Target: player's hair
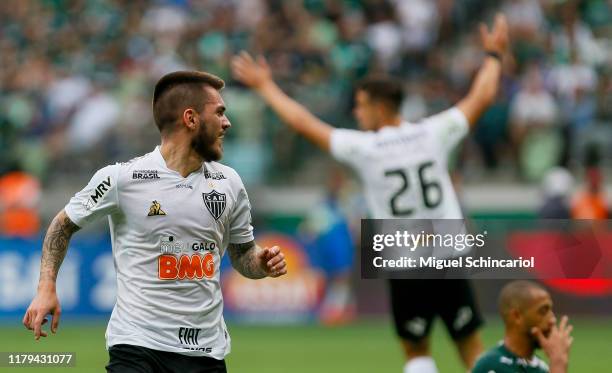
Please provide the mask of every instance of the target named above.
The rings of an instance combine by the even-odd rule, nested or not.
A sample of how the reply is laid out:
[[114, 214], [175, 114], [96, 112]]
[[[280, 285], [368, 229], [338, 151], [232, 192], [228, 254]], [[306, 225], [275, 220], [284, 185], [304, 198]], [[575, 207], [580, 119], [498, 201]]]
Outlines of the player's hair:
[[498, 304], [498, 308], [503, 320], [506, 322], [512, 309], [517, 309], [521, 310], [524, 309], [532, 298], [532, 290], [540, 290], [547, 291], [544, 287], [537, 283], [532, 281], [522, 280], [518, 280], [506, 284], [502, 289], [499, 296]]
[[404, 98], [404, 94], [402, 85], [398, 79], [392, 79], [391, 77], [383, 75], [376, 75], [374, 76], [366, 77], [357, 84], [356, 90], [366, 92], [371, 100], [376, 101], [383, 102], [389, 106], [395, 112], [399, 111], [402, 102]]
[[156, 83], [153, 96], [153, 114], [155, 123], [162, 134], [172, 129], [177, 120], [186, 108], [192, 108], [198, 112], [202, 112], [206, 97], [205, 86], [210, 86], [217, 90], [221, 90], [225, 84], [223, 80], [213, 74], [197, 71], [177, 71], [165, 75]]

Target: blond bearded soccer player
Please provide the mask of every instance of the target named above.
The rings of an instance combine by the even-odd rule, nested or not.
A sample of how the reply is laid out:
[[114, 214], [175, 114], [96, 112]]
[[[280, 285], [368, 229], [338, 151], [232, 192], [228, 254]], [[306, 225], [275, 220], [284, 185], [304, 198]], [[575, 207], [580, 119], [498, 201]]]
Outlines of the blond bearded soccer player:
[[[361, 179], [372, 218], [462, 219], [462, 213], [447, 170], [447, 159], [450, 152], [492, 102], [497, 92], [501, 73], [501, 56], [506, 53], [508, 41], [507, 25], [504, 16], [498, 15], [492, 31], [481, 25], [482, 44], [487, 54], [467, 96], [451, 109], [424, 120], [421, 126], [402, 121], [399, 110], [402, 99], [401, 85], [391, 79], [369, 79], [357, 87], [355, 98], [355, 115], [363, 131], [336, 129], [318, 119], [300, 104], [286, 95], [273, 81], [270, 69], [263, 58], [253, 59], [246, 51], [233, 59], [232, 66], [235, 77], [258, 93], [272, 108], [288, 126], [356, 171]], [[406, 358], [405, 373], [425, 373], [438, 372], [435, 363], [431, 357], [428, 337], [434, 315], [441, 316], [456, 344], [465, 367], [470, 369], [483, 348], [477, 329], [482, 322], [467, 280], [417, 282], [397, 280], [390, 280], [391, 300], [396, 330], [401, 339]]]
[[108, 215], [111, 231], [112, 249], [117, 277], [117, 299], [107, 329], [106, 336], [110, 359], [106, 368], [108, 372], [226, 372], [224, 357], [230, 352], [230, 339], [224, 320], [219, 268], [221, 258], [227, 249], [234, 268], [244, 276], [253, 279], [282, 276], [287, 272], [284, 256], [278, 247], [261, 248], [255, 244], [248, 196], [239, 175], [231, 168], [217, 162], [223, 156], [223, 138], [231, 125], [225, 114], [226, 106], [220, 94], [225, 82], [215, 76], [204, 72], [184, 71], [171, 73], [161, 78], [155, 86], [153, 101], [154, 120], [161, 134], [161, 144], [151, 152], [128, 162], [108, 166], [99, 170], [84, 189], [76, 194], [51, 223], [43, 243], [40, 277], [37, 293], [22, 320], [27, 329], [33, 330], [37, 340], [48, 335], [42, 328], [48, 314], [52, 314], [51, 331], [55, 333], [58, 327], [61, 309], [56, 292], [56, 278], [72, 235], [95, 219]]
[[[558, 326], [553, 309], [553, 303], [549, 293], [539, 284], [529, 281], [515, 281], [508, 284], [502, 289], [499, 299], [499, 310], [505, 325], [505, 331], [504, 340], [496, 347], [488, 351], [477, 361], [472, 373], [513, 373], [517, 372], [534, 373], [567, 373], [569, 358], [569, 351], [573, 340], [571, 336], [572, 326], [568, 324], [568, 316], [563, 316]], [[541, 348], [548, 357], [550, 366], [535, 355], [536, 348]]]

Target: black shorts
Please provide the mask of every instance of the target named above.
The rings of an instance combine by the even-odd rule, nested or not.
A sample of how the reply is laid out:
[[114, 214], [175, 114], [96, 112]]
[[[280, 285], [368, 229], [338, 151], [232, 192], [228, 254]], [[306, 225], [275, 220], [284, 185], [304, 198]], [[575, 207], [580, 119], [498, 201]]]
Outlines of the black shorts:
[[124, 344], [120, 344], [109, 347], [109, 362], [106, 367], [107, 373], [149, 373], [149, 372], [162, 373], [227, 373], [225, 361], [203, 356], [188, 356], [172, 352], [160, 351], [138, 346]]
[[464, 279], [452, 280], [433, 280], [413, 279], [409, 280], [389, 280], [391, 302], [396, 332], [402, 338], [410, 341], [417, 342], [429, 335], [433, 321], [436, 315], [440, 316], [444, 322], [452, 338], [456, 340], [469, 336], [483, 324], [483, 320], [476, 303], [469, 281]]

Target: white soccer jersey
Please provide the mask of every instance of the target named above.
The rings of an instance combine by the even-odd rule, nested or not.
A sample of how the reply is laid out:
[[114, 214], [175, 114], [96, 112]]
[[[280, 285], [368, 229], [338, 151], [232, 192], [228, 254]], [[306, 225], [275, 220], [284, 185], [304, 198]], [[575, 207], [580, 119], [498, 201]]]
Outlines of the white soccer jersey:
[[168, 169], [158, 147], [154, 151], [129, 162], [108, 166], [98, 171], [84, 189], [76, 194], [65, 207], [68, 218], [81, 227], [101, 216], [109, 215], [114, 262], [117, 275], [117, 299], [106, 332], [107, 348], [117, 344], [128, 344], [189, 355], [206, 356], [221, 359], [230, 352], [230, 340], [222, 314], [223, 302], [221, 291], [219, 269], [221, 258], [229, 243], [244, 243], [254, 240], [248, 197], [239, 175], [231, 168], [215, 162], [204, 163], [201, 169], [184, 178], [178, 172]]
[[403, 218], [426, 219], [462, 219], [462, 212], [448, 172], [448, 156], [452, 149], [468, 133], [468, 123], [462, 112], [455, 107], [430, 117], [417, 124], [405, 122], [396, 127], [386, 126], [376, 132], [367, 132], [343, 129], [333, 130], [331, 137], [331, 152], [334, 157], [355, 169], [362, 182], [371, 217], [377, 219]]

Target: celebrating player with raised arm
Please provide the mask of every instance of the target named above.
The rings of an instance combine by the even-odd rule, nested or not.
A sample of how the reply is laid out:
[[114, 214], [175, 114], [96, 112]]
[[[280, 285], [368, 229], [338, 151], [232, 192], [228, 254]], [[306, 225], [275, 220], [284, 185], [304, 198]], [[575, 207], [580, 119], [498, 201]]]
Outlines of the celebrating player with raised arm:
[[[498, 14], [492, 31], [482, 24], [480, 31], [486, 57], [472, 84], [468, 94], [454, 107], [424, 120], [419, 125], [403, 122], [399, 112], [402, 96], [402, 87], [396, 80], [376, 78], [365, 80], [356, 88], [354, 113], [362, 131], [337, 129], [320, 120], [300, 104], [286, 95], [273, 81], [270, 68], [262, 57], [253, 59], [246, 51], [235, 57], [231, 63], [235, 77], [260, 95], [288, 126], [341, 161], [355, 169], [362, 181], [372, 218], [461, 219], [462, 215], [447, 169], [447, 159], [450, 152], [495, 98], [502, 69], [501, 58], [507, 52], [508, 28], [504, 16]], [[439, 281], [391, 280], [390, 284], [392, 305], [397, 333], [401, 338], [407, 361], [403, 372], [436, 372], [437, 368], [430, 354], [428, 334], [434, 317], [440, 314], [454, 340], [466, 368], [471, 368], [483, 348], [477, 329], [482, 322], [467, 280]]]
[[111, 230], [112, 249], [117, 277], [117, 300], [108, 325], [106, 335], [110, 358], [107, 372], [226, 372], [224, 357], [230, 352], [230, 339], [223, 317], [219, 267], [221, 259], [227, 248], [234, 268], [244, 276], [253, 279], [282, 276], [287, 272], [285, 258], [278, 247], [261, 248], [255, 244], [248, 196], [239, 175], [231, 168], [217, 162], [223, 155], [223, 137], [231, 125], [225, 114], [226, 106], [220, 94], [225, 82], [215, 76], [204, 72], [187, 71], [171, 73], [161, 78], [155, 86], [153, 98], [153, 111], [155, 122], [161, 133], [161, 144], [151, 152], [128, 162], [108, 166], [99, 170], [84, 189], [76, 194], [52, 222], [44, 239], [38, 290], [23, 319], [23, 324], [34, 333], [36, 339], [48, 336], [41, 328], [47, 321], [46, 316], [52, 313], [51, 332], [57, 331], [61, 311], [56, 291], [56, 279], [72, 234], [98, 217], [108, 216]]

